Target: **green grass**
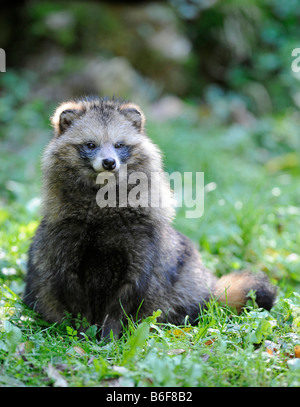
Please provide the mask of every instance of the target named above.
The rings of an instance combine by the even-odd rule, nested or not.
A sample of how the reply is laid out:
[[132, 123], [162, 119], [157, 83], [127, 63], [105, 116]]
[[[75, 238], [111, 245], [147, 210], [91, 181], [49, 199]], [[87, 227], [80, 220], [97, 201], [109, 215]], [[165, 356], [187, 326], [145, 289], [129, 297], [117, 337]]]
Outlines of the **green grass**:
[[2, 330], [0, 338], [0, 357], [1, 365], [0, 384], [12, 386], [144, 386], [148, 387], [173, 386], [299, 386], [300, 374], [299, 359], [294, 359], [294, 348], [299, 343], [300, 297], [295, 295], [288, 299], [280, 300], [271, 313], [251, 308], [239, 316], [232, 314], [229, 310], [212, 303], [206, 312], [200, 315], [198, 326], [176, 327], [157, 323], [155, 315], [138, 324], [130, 320], [122, 338], [106, 344], [96, 339], [97, 327], [90, 327], [84, 337], [67, 323], [63, 325], [48, 325], [29, 310], [25, 309], [15, 295], [2, 287], [2, 294], [5, 305], [2, 309]]
[[[21, 300], [26, 270], [27, 250], [40, 218], [39, 208], [40, 186], [40, 155], [51, 134], [47, 118], [52, 112], [42, 101], [30, 99], [29, 87], [24, 86], [31, 78], [23, 80], [14, 75], [6, 76], [5, 91], [0, 104], [2, 125], [0, 132], [0, 190], [0, 386], [148, 386], [221, 386], [226, 387], [261, 386], [300, 386], [300, 359], [295, 357], [295, 346], [300, 345], [300, 254], [300, 196], [299, 187], [300, 175], [299, 160], [300, 144], [298, 134], [299, 118], [289, 112], [280, 117], [262, 118], [249, 127], [223, 122], [212, 115], [206, 116], [201, 107], [191, 109], [181, 119], [157, 124], [148, 122], [148, 133], [163, 150], [168, 171], [201, 171], [205, 173], [205, 210], [202, 218], [189, 220], [184, 217], [185, 207], [178, 210], [175, 226], [190, 237], [200, 249], [206, 266], [219, 276], [230, 271], [239, 269], [264, 270], [278, 288], [278, 300], [271, 312], [257, 309], [253, 295], [249, 300], [249, 308], [239, 316], [212, 301], [206, 312], [200, 312], [198, 325], [192, 328], [187, 320], [183, 327], [159, 324], [156, 314], [143, 321], [128, 319], [123, 336], [108, 343], [97, 340], [97, 328], [93, 326], [83, 335], [77, 330], [82, 321], [78, 318], [78, 327], [71, 327], [67, 317], [64, 324], [48, 324], [31, 310], [24, 306]], [[22, 84], [22, 92], [16, 93]]]

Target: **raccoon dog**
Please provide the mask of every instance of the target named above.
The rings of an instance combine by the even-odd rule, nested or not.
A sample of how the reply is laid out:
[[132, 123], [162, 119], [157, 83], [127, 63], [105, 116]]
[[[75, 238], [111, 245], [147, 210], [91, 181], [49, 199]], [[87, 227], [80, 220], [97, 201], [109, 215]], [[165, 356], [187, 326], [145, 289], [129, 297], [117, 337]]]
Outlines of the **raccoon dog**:
[[[144, 174], [150, 181], [152, 172], [163, 174], [161, 153], [144, 132], [145, 116], [136, 104], [121, 101], [95, 98], [84, 98], [60, 104], [53, 116], [54, 137], [45, 150], [42, 161], [43, 179], [43, 217], [30, 248], [24, 301], [50, 322], [61, 321], [67, 312], [75, 316], [79, 314], [90, 323], [102, 326], [102, 335], [107, 336], [112, 329], [115, 335], [120, 334], [124, 314], [136, 316], [139, 309], [139, 317], [150, 315], [158, 309], [162, 310], [161, 320], [180, 325], [188, 314], [191, 323], [197, 319], [199, 311], [212, 296], [240, 311], [245, 304], [248, 290], [255, 290], [258, 306], [268, 309], [272, 307], [276, 291], [264, 274], [233, 273], [218, 279], [203, 266], [199, 253], [190, 240], [172, 227], [173, 212], [169, 185], [161, 174], [159, 185], [149, 183], [148, 205], [125, 205], [118, 197], [122, 184], [134, 173]], [[99, 174], [111, 175], [115, 177], [116, 205], [99, 205], [97, 196], [102, 186], [96, 182]], [[167, 205], [151, 205], [151, 198], [161, 193]], [[126, 177], [121, 178], [121, 168], [126, 164]], [[128, 182], [127, 193], [132, 192], [133, 185]]]

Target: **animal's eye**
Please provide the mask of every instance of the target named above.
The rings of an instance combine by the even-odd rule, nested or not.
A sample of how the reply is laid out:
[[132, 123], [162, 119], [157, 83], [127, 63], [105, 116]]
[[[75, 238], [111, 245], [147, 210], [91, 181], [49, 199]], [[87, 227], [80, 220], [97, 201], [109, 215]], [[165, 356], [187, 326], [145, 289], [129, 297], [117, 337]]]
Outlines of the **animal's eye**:
[[87, 148], [90, 149], [95, 149], [96, 148], [96, 144], [95, 144], [91, 142], [90, 142], [86, 144]]
[[124, 147], [124, 143], [120, 142], [118, 142], [115, 144], [115, 148], [120, 148]]

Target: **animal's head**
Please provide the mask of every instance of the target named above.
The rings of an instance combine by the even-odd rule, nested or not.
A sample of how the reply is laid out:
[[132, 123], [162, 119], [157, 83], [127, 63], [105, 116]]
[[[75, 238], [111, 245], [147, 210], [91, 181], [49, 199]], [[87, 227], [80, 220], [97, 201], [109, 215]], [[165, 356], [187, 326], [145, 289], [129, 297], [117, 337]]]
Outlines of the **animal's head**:
[[138, 105], [132, 103], [113, 100], [94, 98], [87, 98], [62, 103], [56, 110], [51, 119], [55, 135], [45, 154], [46, 162], [50, 155], [59, 164], [69, 170], [73, 168], [83, 176], [93, 177], [102, 171], [117, 172], [122, 164], [127, 164], [128, 171], [140, 171], [145, 172], [161, 170], [160, 152], [144, 133], [145, 117]]
[[[157, 202], [164, 201], [163, 214], [159, 212], [159, 218], [173, 217], [172, 200], [169, 186], [166, 182], [162, 167], [161, 153], [144, 132], [145, 117], [138, 105], [132, 103], [113, 100], [94, 98], [85, 98], [62, 103], [56, 110], [51, 120], [54, 128], [54, 136], [45, 150], [42, 162], [44, 177], [44, 201], [47, 206], [46, 213], [50, 211], [56, 216], [62, 216], [62, 208], [67, 208], [67, 203], [72, 206], [72, 210], [76, 210], [75, 200], [86, 197], [90, 199], [89, 191], [93, 193], [104, 185], [110, 188], [112, 198], [116, 190], [114, 182], [106, 184], [107, 176], [116, 175], [114, 178], [119, 185], [125, 185], [129, 197], [117, 194], [119, 202], [123, 207], [123, 201], [130, 206], [138, 205], [156, 207], [161, 205]], [[103, 203], [106, 205], [105, 189], [101, 189], [104, 195]], [[152, 174], [160, 174], [159, 179], [154, 177], [152, 182]], [[136, 183], [139, 190], [134, 189]], [[84, 205], [82, 199], [79, 205]], [[166, 206], [170, 207], [167, 212]], [[156, 202], [152, 200], [155, 196]], [[126, 172], [123, 171], [126, 165]], [[129, 199], [132, 195], [134, 199]]]

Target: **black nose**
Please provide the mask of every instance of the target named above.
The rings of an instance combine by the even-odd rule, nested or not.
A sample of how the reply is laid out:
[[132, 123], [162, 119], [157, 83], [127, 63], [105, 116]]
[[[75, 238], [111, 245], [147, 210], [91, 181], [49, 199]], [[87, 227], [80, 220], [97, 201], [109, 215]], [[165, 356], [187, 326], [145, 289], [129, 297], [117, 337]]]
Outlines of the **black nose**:
[[116, 167], [116, 163], [115, 159], [111, 158], [105, 158], [107, 159], [103, 159], [102, 164], [103, 168], [106, 170], [112, 170]]

